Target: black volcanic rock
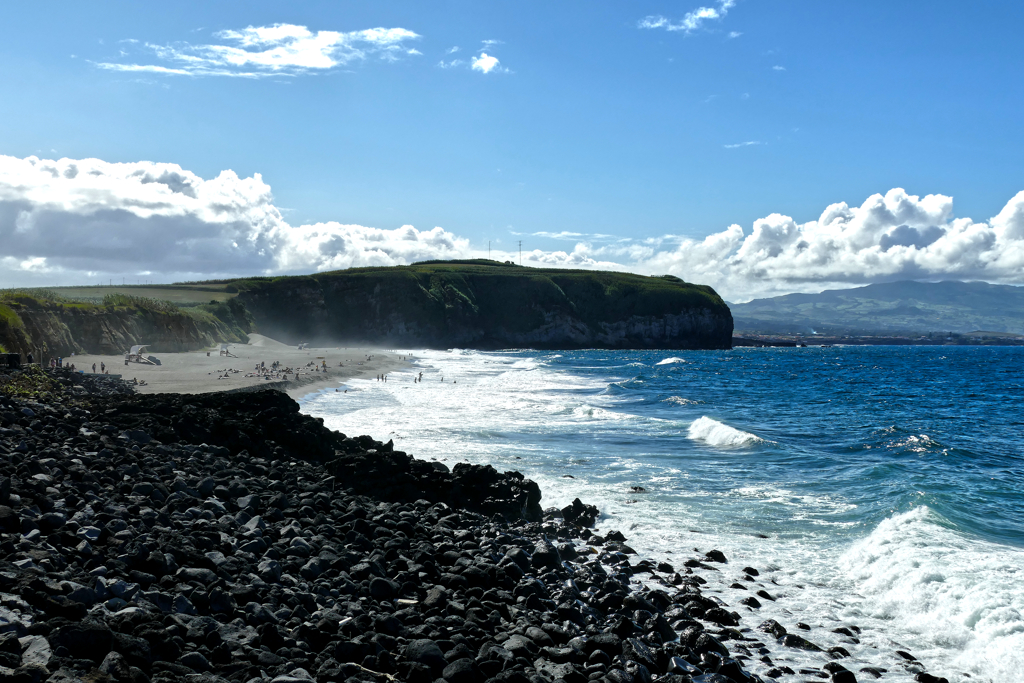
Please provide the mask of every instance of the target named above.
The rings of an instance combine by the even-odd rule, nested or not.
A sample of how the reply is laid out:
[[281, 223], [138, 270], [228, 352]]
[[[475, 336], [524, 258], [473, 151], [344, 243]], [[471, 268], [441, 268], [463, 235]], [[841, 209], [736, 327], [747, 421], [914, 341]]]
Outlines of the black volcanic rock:
[[[16, 680], [221, 683], [402, 680], [417, 683], [476, 681], [685, 681], [704, 672], [706, 680], [757, 681], [746, 673], [757, 633], [722, 625], [738, 619], [716, 595], [701, 594], [701, 578], [619, 552], [626, 537], [613, 531], [597, 546], [594, 532], [566, 518], [540, 521], [540, 490], [521, 475], [477, 466], [435, 467], [365, 436], [350, 439], [299, 413], [287, 396], [269, 392], [246, 395], [150, 396], [89, 395], [69, 402], [24, 401], [0, 395], [0, 481], [8, 502], [0, 508], [0, 583], [5, 633], [0, 633], [0, 676]], [[783, 639], [792, 638], [778, 622], [766, 621], [761, 630]], [[787, 648], [757, 642], [757, 648], [785, 660]], [[830, 674], [848, 680], [849, 672], [835, 664]], [[832, 647], [822, 662], [849, 654]]]

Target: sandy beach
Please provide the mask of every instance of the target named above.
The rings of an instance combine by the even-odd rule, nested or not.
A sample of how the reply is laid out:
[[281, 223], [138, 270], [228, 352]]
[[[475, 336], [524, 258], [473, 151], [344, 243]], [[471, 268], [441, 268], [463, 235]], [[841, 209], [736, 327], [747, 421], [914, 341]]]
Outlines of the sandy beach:
[[[160, 360], [160, 365], [131, 362], [126, 367], [124, 355], [80, 355], [64, 359], [65, 365], [75, 363], [76, 369], [91, 373], [94, 362], [98, 373], [103, 362], [110, 374], [119, 374], [126, 380], [136, 379], [144, 383], [137, 387], [138, 393], [203, 393], [232, 390], [239, 391], [261, 387], [272, 387], [285, 391], [294, 399], [324, 388], [340, 386], [345, 380], [386, 374], [406, 366], [405, 356], [372, 348], [340, 347], [299, 349], [258, 334], [251, 334], [249, 344], [229, 344], [229, 356], [220, 355], [220, 347], [209, 350], [181, 353], [148, 353]], [[265, 363], [267, 371], [257, 372], [256, 366]], [[275, 362], [280, 364], [278, 371], [269, 371]]]

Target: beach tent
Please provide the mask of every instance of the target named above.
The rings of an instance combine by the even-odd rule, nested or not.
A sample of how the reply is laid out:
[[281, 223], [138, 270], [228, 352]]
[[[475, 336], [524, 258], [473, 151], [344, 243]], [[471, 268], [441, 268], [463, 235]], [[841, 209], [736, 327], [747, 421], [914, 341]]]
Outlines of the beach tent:
[[130, 350], [128, 355], [131, 357], [137, 357], [144, 353], [148, 353], [148, 345], [144, 344], [142, 345], [133, 345]]

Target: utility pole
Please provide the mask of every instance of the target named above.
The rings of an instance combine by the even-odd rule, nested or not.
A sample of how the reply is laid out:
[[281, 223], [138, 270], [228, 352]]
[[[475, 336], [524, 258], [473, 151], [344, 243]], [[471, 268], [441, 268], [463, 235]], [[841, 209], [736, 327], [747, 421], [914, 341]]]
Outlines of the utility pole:
[[520, 239], [518, 242], [519, 246], [520, 264], [521, 266], [522, 264], [522, 242]]
[[490, 260], [491, 256], [491, 243], [492, 242], [488, 241], [488, 260]]

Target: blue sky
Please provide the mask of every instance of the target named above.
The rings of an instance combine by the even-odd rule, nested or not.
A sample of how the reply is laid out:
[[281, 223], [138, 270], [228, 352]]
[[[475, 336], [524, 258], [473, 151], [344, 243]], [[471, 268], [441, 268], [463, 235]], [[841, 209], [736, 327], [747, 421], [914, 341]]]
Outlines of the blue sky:
[[[943, 195], [955, 199], [952, 209], [930, 216], [945, 226], [959, 216], [990, 222], [1024, 187], [1022, 96], [1024, 3], [846, 3], [707, 0], [700, 2], [423, 3], [399, 2], [21, 4], [6, 8], [0, 27], [0, 154], [19, 160], [99, 159], [104, 162], [174, 164], [206, 181], [229, 169], [242, 179], [260, 174], [283, 221], [293, 227], [334, 222], [386, 231], [442, 228], [463, 251], [523, 242], [524, 250], [557, 253], [585, 244], [592, 257], [583, 266], [668, 267], [649, 259], [739, 224], [750, 238], [758, 220], [780, 213], [802, 228], [837, 201], [859, 208], [871, 196], [902, 187], [910, 196]], [[223, 56], [298, 45], [287, 41], [242, 44], [246, 36], [280, 25], [299, 31], [352, 33], [318, 65], [306, 58], [326, 53], [305, 47], [275, 70], [251, 60], [238, 68]], [[931, 271], [919, 253], [910, 264], [874, 276], [863, 270], [844, 280], [786, 274], [747, 290], [770, 292], [917, 275], [979, 277], [974, 271]], [[27, 247], [17, 263], [45, 257], [50, 279], [98, 276], [125, 264], [75, 265]], [[156, 263], [146, 267], [153, 276], [205, 271]], [[610, 247], [647, 243], [654, 252], [611, 252]], [[1016, 260], [988, 279], [1012, 282]], [[33, 272], [8, 263], [7, 284]], [[385, 37], [357, 33], [389, 28]]]

